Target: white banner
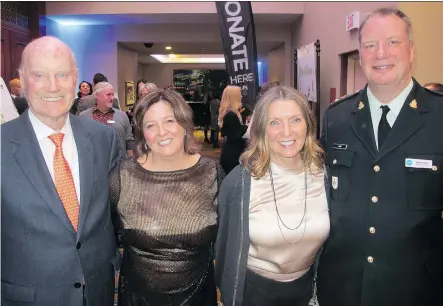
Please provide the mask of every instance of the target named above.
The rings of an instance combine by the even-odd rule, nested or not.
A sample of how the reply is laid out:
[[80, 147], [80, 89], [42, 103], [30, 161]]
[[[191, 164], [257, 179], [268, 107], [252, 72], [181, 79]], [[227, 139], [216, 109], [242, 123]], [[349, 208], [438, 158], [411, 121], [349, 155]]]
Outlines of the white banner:
[[0, 124], [7, 122], [19, 117], [18, 111], [17, 110], [12, 100], [12, 98], [6, 85], [3, 79], [3, 78], [0, 77], [0, 88], [1, 92], [0, 111]]
[[316, 74], [317, 70], [316, 63], [316, 47], [314, 42], [304, 46], [297, 50], [297, 75], [298, 91], [305, 95], [308, 101], [317, 102], [317, 93]]

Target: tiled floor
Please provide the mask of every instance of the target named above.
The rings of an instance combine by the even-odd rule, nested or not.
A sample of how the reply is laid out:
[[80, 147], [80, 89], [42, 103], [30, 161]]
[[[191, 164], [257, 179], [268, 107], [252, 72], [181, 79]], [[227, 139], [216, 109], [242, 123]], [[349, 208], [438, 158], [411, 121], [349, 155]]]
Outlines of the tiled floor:
[[[221, 148], [215, 149], [212, 148], [212, 144], [204, 143], [204, 132], [200, 130], [198, 130], [194, 132], [194, 136], [202, 143], [202, 149], [200, 153], [201, 155], [205, 156], [219, 160], [220, 156]], [[222, 144], [222, 140], [220, 137], [219, 141], [220, 147]]]

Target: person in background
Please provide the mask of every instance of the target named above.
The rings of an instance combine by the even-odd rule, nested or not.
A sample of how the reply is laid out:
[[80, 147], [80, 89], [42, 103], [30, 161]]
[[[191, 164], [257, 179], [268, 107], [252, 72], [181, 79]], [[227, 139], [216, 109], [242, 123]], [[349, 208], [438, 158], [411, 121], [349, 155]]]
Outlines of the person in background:
[[136, 101], [137, 103], [140, 99], [140, 89], [143, 85], [147, 83], [147, 80], [145, 79], [140, 79], [136, 82], [136, 86], [135, 88], [137, 89], [136, 94]]
[[113, 306], [115, 269], [118, 268], [120, 258], [116, 245], [110, 207], [108, 203], [109, 187], [109, 173], [117, 164], [121, 157], [115, 133], [101, 124], [76, 116], [70, 115], [69, 111], [73, 103], [78, 75], [74, 54], [65, 43], [54, 37], [45, 36], [33, 40], [23, 50], [19, 72], [24, 95], [28, 100], [30, 108], [18, 118], [1, 125], [1, 305], [22, 305], [45, 306], [53, 305], [76, 306]]
[[93, 94], [96, 98], [96, 105], [80, 113], [80, 116], [86, 117], [112, 127], [115, 129], [122, 152], [126, 152], [127, 156], [134, 156], [135, 143], [129, 120], [126, 114], [122, 111], [113, 107], [114, 90], [111, 84], [107, 82], [99, 82], [94, 88]]
[[226, 139], [223, 145], [220, 156], [220, 163], [226, 174], [227, 174], [239, 164], [239, 158], [245, 148], [245, 142], [243, 136], [247, 129], [247, 126], [243, 124], [242, 118], [240, 112], [242, 106], [241, 99], [241, 87], [228, 85], [223, 92], [219, 111], [218, 124], [221, 130], [222, 136]]
[[209, 102], [211, 120], [210, 125], [211, 123], [211, 141], [214, 149], [220, 148], [219, 143], [219, 129], [218, 122], [219, 112], [220, 102], [219, 93], [218, 96], [216, 95], [212, 97], [211, 98]]
[[321, 142], [327, 154], [326, 164], [331, 226], [331, 234], [323, 247], [318, 266], [318, 301], [321, 306], [406, 306], [443, 305], [443, 138], [441, 134], [443, 127], [443, 96], [423, 88], [412, 76], [412, 64], [415, 52], [410, 19], [397, 8], [387, 7], [377, 9], [366, 16], [358, 30], [360, 63], [368, 83], [363, 90], [334, 103], [325, 111]]
[[17, 78], [13, 79], [9, 82], [10, 95], [11, 93], [12, 100], [20, 116], [27, 108], [28, 110], [28, 103], [25, 97], [22, 96], [21, 88], [20, 79]]
[[[96, 96], [91, 94], [80, 98], [77, 109], [77, 114], [81, 113], [81, 112], [94, 106], [96, 101], [95, 102]], [[96, 73], [93, 78], [93, 84], [92, 88], [93, 92], [94, 90], [95, 85], [101, 82], [108, 82], [108, 81], [107, 77], [100, 73]], [[120, 109], [121, 109], [119, 101], [115, 96], [114, 94], [113, 103], [113, 108]]]
[[21, 88], [20, 79], [16, 78], [13, 78], [9, 83], [9, 89], [12, 99], [14, 99], [21, 96]]
[[150, 92], [156, 90], [157, 90], [157, 86], [153, 83], [140, 83], [138, 87], [138, 95], [139, 99], [143, 98], [145, 96]]
[[126, 113], [130, 121], [133, 134], [135, 135], [135, 126], [133, 121], [134, 111], [137, 105], [137, 104], [141, 99], [143, 97], [148, 94], [148, 93], [157, 89], [156, 85], [152, 83], [147, 83], [147, 81], [143, 79], [137, 81], [136, 86], [137, 89], [136, 94], [136, 99], [135, 104], [129, 107]]
[[125, 160], [111, 173], [110, 202], [117, 219], [114, 223], [123, 231], [124, 251], [121, 269], [118, 299], [118, 306], [151, 305], [159, 306], [174, 305], [213, 306], [217, 303], [213, 272], [213, 246], [217, 231], [217, 195], [224, 173], [217, 161], [197, 154], [200, 148], [193, 135], [192, 110], [179, 93], [172, 90], [156, 90], [143, 97], [137, 105], [135, 112], [137, 152], [136, 156]]
[[78, 111], [78, 106], [80, 99], [81, 98], [92, 94], [92, 86], [89, 82], [85, 81], [82, 81], [79, 85], [79, 92], [77, 93], [77, 97], [74, 101], [74, 103], [72, 107], [71, 108], [70, 113], [72, 113], [74, 115], [78, 114], [77, 109]]
[[424, 85], [424, 88], [428, 89], [435, 92], [443, 94], [443, 84], [434, 82], [432, 82]]
[[216, 247], [216, 282], [221, 292], [221, 297], [224, 305], [247, 306], [307, 306], [313, 294], [314, 263], [318, 253], [329, 233], [329, 218], [324, 175], [324, 153], [315, 136], [316, 126], [314, 117], [304, 96], [291, 87], [279, 86], [271, 89], [262, 95], [256, 106], [251, 128], [251, 142], [247, 149], [241, 156], [239, 165], [223, 180], [218, 200], [219, 225]]
[[210, 103], [211, 97], [208, 95], [203, 102], [203, 110], [202, 119], [204, 138], [204, 143], [212, 144], [212, 139], [209, 139], [208, 134], [208, 133], [210, 129], [211, 122], [211, 118]]

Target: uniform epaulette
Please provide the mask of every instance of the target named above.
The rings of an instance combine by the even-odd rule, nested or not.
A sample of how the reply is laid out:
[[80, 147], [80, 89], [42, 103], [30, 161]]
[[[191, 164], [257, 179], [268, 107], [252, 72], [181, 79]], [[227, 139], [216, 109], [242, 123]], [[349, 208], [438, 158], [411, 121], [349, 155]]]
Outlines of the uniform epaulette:
[[347, 95], [341, 97], [337, 99], [332, 103], [330, 104], [328, 108], [331, 108], [343, 102], [360, 94], [361, 90], [354, 93]]
[[431, 90], [425, 87], [423, 87], [427, 92], [435, 95], [439, 97], [443, 97], [443, 93], [438, 92], [434, 91]]

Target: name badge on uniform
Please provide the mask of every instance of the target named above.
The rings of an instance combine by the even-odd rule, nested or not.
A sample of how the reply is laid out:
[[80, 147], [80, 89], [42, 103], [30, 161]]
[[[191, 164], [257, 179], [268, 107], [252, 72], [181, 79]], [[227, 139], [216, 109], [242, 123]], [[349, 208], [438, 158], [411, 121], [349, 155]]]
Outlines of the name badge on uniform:
[[343, 144], [333, 143], [332, 148], [334, 149], [345, 150], [349, 147], [348, 146], [347, 144]]
[[334, 176], [332, 176], [332, 185], [333, 189], [337, 189], [338, 187], [338, 177]]
[[432, 160], [417, 159], [407, 158], [405, 160], [405, 167], [412, 168], [431, 169], [433, 168], [432, 161]]
[[115, 122], [114, 120], [108, 120], [107, 123], [112, 124], [116, 123]]

